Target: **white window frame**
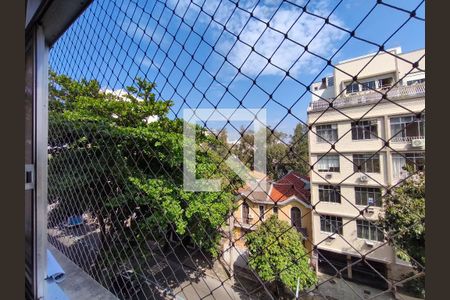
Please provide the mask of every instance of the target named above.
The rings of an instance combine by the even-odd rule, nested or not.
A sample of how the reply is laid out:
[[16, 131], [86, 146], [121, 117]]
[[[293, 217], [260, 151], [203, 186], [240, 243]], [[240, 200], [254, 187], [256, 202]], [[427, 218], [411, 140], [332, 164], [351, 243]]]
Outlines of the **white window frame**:
[[[417, 171], [417, 163], [421, 158], [424, 162], [423, 167], [425, 164], [425, 152], [406, 152], [404, 153], [400, 153], [402, 154], [396, 153], [392, 154], [392, 165], [393, 171], [392, 169], [393, 178], [396, 179], [400, 179], [404, 178], [408, 175], [407, 171], [403, 170], [403, 167], [408, 164], [406, 163], [411, 161], [415, 164], [413, 166], [415, 171]], [[400, 162], [404, 162], [403, 164]]]
[[[320, 202], [324, 202], [336, 204], [341, 204], [341, 195], [340, 186], [336, 186], [335, 189], [334, 189], [332, 185], [320, 185], [318, 186], [319, 200]], [[323, 197], [324, 192], [328, 192], [328, 199], [324, 200], [322, 196], [321, 198], [321, 191], [323, 192], [322, 195]], [[333, 194], [336, 194], [336, 199], [337, 197], [338, 201], [330, 201], [333, 196]], [[335, 190], [336, 188], [336, 192]]]
[[[369, 221], [361, 219], [357, 219], [356, 221], [357, 233], [357, 238], [359, 239], [371, 241], [376, 242], [382, 242], [386, 239], [384, 234], [376, 225]], [[367, 229], [368, 237], [364, 237], [363, 233], [363, 229], [358, 229], [361, 227], [366, 227]], [[380, 238], [378, 235], [381, 233], [381, 238], [382, 239], [377, 239]], [[376, 235], [376, 237], [371, 235], [374, 234]]]
[[[340, 159], [339, 155], [335, 154], [328, 154], [321, 157], [318, 157], [317, 162], [317, 168], [318, 172], [332, 172], [339, 173], [340, 171]], [[331, 158], [337, 158], [337, 166], [338, 170], [330, 170], [331, 167], [329, 165], [330, 165], [328, 161], [328, 164], [328, 168], [326, 169], [320, 169], [321, 165], [322, 167], [324, 163], [325, 165], [327, 161], [331, 160]]]
[[[382, 193], [381, 188], [377, 187], [357, 186], [354, 187], [355, 197], [355, 204], [359, 206], [366, 206], [381, 207], [382, 205]], [[357, 196], [358, 194], [362, 195], [362, 193], [363, 193], [367, 194], [366, 199], [367, 197], [367, 202], [366, 204], [362, 203], [357, 203]], [[372, 204], [369, 203], [369, 194], [373, 194], [374, 199], [374, 203]], [[378, 191], [379, 193], [379, 200], [378, 204], [380, 204], [381, 205], [376, 205], [377, 201], [375, 200], [377, 192]], [[360, 191], [357, 190], [359, 189]]]
[[[378, 138], [378, 124], [377, 120], [360, 120], [358, 125], [354, 124], [357, 122], [351, 122], [351, 129], [352, 141], [358, 141], [373, 140]], [[365, 137], [361, 139], [357, 138], [355, 140], [353, 132], [355, 130], [363, 130], [363, 135], [369, 134], [369, 138]], [[372, 133], [371, 128], [374, 127], [375, 129], [375, 133]], [[357, 135], [358, 137], [358, 132]]]
[[[317, 143], [332, 143], [337, 141], [338, 139], [338, 128], [337, 124], [324, 124], [322, 125], [317, 125], [315, 126], [316, 132], [316, 138]], [[321, 133], [329, 133], [329, 137], [330, 135], [332, 137], [328, 140], [327, 141], [327, 137], [322, 136]]]
[[[400, 141], [406, 138], [425, 138], [425, 128], [426, 124], [425, 115], [423, 115], [420, 119], [416, 119], [414, 115], [404, 115], [400, 116], [394, 116], [390, 117], [389, 121], [390, 125], [389, 127], [391, 132], [391, 140], [395, 142], [396, 141]], [[418, 135], [414, 136], [407, 136], [407, 127], [410, 123], [415, 123], [414, 126], [417, 126], [417, 131]], [[394, 130], [392, 126], [398, 126], [398, 125], [402, 126], [400, 130]], [[423, 133], [421, 127], [421, 123], [423, 123]]]
[[[326, 234], [335, 233], [332, 229], [336, 227], [336, 225], [332, 223], [334, 222], [338, 223], [340, 222], [339, 230], [338, 230], [337, 234], [342, 235], [343, 235], [343, 229], [344, 223], [343, 218], [339, 216], [325, 215], [320, 215], [320, 231], [323, 233], [328, 233]], [[329, 219], [328, 221], [330, 224], [330, 229], [333, 231], [327, 231], [322, 228], [322, 218], [327, 219], [325, 220]]]
[[[354, 166], [354, 172], [358, 172], [358, 164], [354, 161], [356, 161], [356, 157], [354, 156], [362, 156], [361, 160], [365, 161], [364, 162], [361, 166], [361, 171], [359, 172], [365, 173], [369, 173], [380, 174], [381, 172], [381, 158], [379, 153], [375, 154], [365, 153], [356, 153], [352, 155]], [[374, 161], [375, 161], [378, 160], [378, 167], [379, 171], [378, 172], [374, 171], [375, 169]], [[368, 169], [367, 165], [372, 163], [372, 169], [374, 169], [370, 171], [366, 170]]]

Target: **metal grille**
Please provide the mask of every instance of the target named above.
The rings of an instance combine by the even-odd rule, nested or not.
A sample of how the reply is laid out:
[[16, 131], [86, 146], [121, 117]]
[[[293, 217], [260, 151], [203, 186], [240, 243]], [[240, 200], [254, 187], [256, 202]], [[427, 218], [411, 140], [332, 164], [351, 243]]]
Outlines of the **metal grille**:
[[[424, 47], [424, 1], [212, 1], [100, 1], [93, 2], [50, 51], [49, 132], [49, 241], [97, 281], [121, 299], [257, 299], [290, 298], [315, 299], [388, 299], [424, 296], [423, 283], [425, 279], [423, 190], [424, 186], [425, 90], [425, 51], [400, 52], [396, 45], [411, 50]], [[231, 115], [241, 109], [255, 118], [251, 122], [217, 121], [207, 117], [196, 128], [196, 178], [222, 180], [220, 191], [187, 191], [183, 186], [183, 112], [187, 109], [231, 109]], [[250, 187], [227, 164], [227, 158], [237, 157], [251, 170], [257, 145], [251, 125], [258, 120], [257, 113], [266, 110], [267, 173], [252, 172], [259, 180], [258, 187]], [[398, 228], [400, 215], [407, 216]]]

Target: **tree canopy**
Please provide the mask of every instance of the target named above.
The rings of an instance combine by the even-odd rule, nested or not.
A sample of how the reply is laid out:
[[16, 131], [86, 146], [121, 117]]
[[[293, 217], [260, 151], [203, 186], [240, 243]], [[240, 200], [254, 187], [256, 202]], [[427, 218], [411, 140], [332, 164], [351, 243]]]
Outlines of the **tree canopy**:
[[302, 235], [285, 221], [279, 220], [274, 214], [255, 230], [246, 236], [246, 242], [249, 252], [249, 266], [256, 271], [262, 280], [275, 284], [278, 298], [282, 296], [282, 285], [295, 292], [297, 285], [297, 280], [299, 280], [299, 286], [301, 291], [315, 284], [317, 280], [316, 274], [309, 264], [309, 256], [305, 248], [302, 243]]
[[[421, 171], [408, 178], [395, 188], [385, 197], [384, 216], [379, 220], [380, 224], [388, 234], [389, 242], [394, 248], [398, 257], [411, 263], [415, 270], [421, 272], [425, 267], [425, 173]], [[425, 279], [424, 275], [408, 280], [414, 273], [404, 274], [405, 282], [404, 287], [407, 291], [413, 293], [413, 295], [425, 298]], [[412, 168], [410, 167], [406, 170], [412, 173]]]
[[183, 190], [183, 121], [179, 119], [170, 120], [167, 115], [174, 102], [167, 100], [158, 100], [153, 92], [156, 85], [139, 78], [120, 95], [102, 90], [96, 80], [77, 80], [50, 72], [49, 99], [49, 201], [58, 204], [48, 217], [56, 223], [71, 215], [90, 211], [98, 220], [104, 242], [132, 238], [139, 243], [144, 243], [148, 239], [158, 239], [166, 242], [168, 234], [175, 233], [182, 238], [188, 237], [199, 247], [216, 255], [220, 234], [219, 230], [233, 206], [233, 192], [241, 182], [226, 166], [213, 147], [202, 147], [202, 143], [212, 145], [218, 141], [204, 134], [204, 129], [197, 127], [196, 146], [197, 178], [222, 178], [222, 192], [187, 192]]
[[[267, 158], [267, 173], [271, 179], [276, 180], [284, 176], [290, 171], [296, 171], [307, 176], [310, 171], [308, 153], [308, 140], [306, 128], [302, 123], [298, 123], [295, 128], [293, 136], [290, 136], [280, 131], [266, 128]], [[238, 144], [232, 147], [231, 152], [235, 154], [248, 168], [253, 169], [254, 148], [254, 133], [241, 127], [240, 132], [241, 137]]]

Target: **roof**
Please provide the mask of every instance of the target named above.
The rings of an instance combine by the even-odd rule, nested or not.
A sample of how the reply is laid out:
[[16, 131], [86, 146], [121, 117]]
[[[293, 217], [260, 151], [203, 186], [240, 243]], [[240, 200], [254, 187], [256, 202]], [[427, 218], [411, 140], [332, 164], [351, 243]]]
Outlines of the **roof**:
[[[250, 200], [256, 202], [267, 202], [280, 203], [292, 199], [297, 199], [310, 205], [310, 189], [309, 191], [310, 179], [308, 176], [302, 175], [297, 172], [292, 171], [277, 181], [272, 182], [268, 181], [266, 182], [262, 181], [261, 190], [256, 191], [247, 186], [239, 189], [239, 193]], [[265, 176], [260, 176], [262, 180]]]

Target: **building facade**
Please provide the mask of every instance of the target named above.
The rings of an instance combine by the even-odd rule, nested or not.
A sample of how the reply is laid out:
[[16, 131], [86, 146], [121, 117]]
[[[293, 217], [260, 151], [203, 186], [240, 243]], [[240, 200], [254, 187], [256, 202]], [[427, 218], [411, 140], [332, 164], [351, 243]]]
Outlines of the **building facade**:
[[[347, 267], [342, 275], [351, 279], [374, 282], [383, 277], [396, 279], [409, 269], [409, 264], [398, 259], [391, 247], [387, 245], [383, 232], [376, 227], [375, 223], [382, 213], [382, 196], [386, 191], [408, 175], [403, 166], [410, 165], [416, 168], [424, 168], [425, 130], [425, 49], [403, 53], [399, 47], [383, 53], [368, 55], [341, 62], [335, 67], [333, 75], [311, 85], [312, 99], [308, 111], [310, 164], [314, 166], [311, 176], [311, 203], [315, 208], [312, 219], [312, 238], [317, 247], [315, 257], [319, 269], [326, 270], [332, 265], [339, 269]], [[359, 260], [363, 255], [367, 258], [367, 263]], [[377, 285], [385, 285], [382, 279]], [[355, 83], [353, 76], [358, 73]], [[387, 99], [383, 99], [383, 94], [387, 94]]]
[[[235, 247], [224, 245], [226, 250], [233, 251], [233, 253], [226, 253], [227, 258], [225, 260], [230, 262], [231, 265], [237, 264], [239, 267], [246, 268], [247, 248], [245, 242], [245, 238], [246, 234], [254, 230], [273, 214], [277, 214], [278, 218], [287, 222], [296, 228], [303, 235], [303, 243], [308, 253], [312, 254], [313, 248], [312, 239], [312, 207], [310, 201], [310, 186], [309, 177], [300, 174], [296, 172], [290, 172], [277, 181], [266, 180], [266, 184], [257, 190], [247, 186], [239, 190], [236, 200], [237, 208], [229, 219], [231, 240]], [[265, 175], [252, 172], [252, 176], [258, 180], [266, 179]]]

